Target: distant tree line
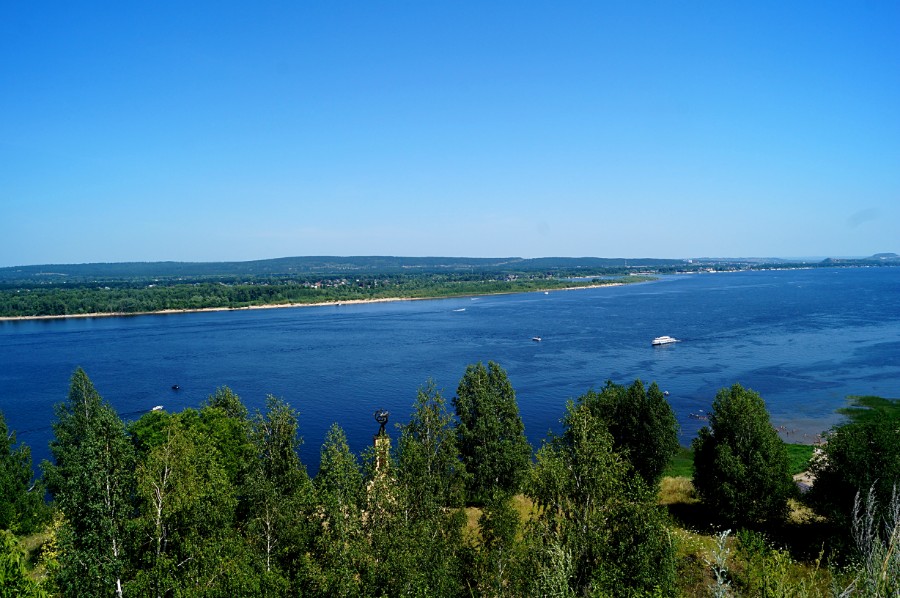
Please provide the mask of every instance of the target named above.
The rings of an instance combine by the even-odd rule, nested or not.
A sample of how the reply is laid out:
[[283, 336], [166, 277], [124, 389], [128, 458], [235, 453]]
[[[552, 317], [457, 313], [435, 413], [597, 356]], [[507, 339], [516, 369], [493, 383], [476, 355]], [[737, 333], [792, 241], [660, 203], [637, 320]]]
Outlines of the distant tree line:
[[[55, 283], [51, 285], [0, 287], [0, 317], [75, 315], [98, 313], [120, 313], [124, 314], [214, 308], [243, 308], [253, 306], [298, 303], [304, 304], [390, 298], [434, 298], [486, 294], [524, 292], [595, 284], [600, 281], [583, 280], [571, 281], [545, 275], [529, 275], [478, 273], [470, 274], [390, 275], [377, 276], [314, 278], [270, 278], [254, 280], [185, 281], [179, 280], [159, 282], [112, 281], [101, 283]], [[601, 282], [637, 282], [646, 278], [629, 277]]]
[[[81, 368], [73, 374], [67, 400], [56, 408], [51, 462], [42, 463], [43, 478], [33, 482], [30, 454], [0, 422], [0, 596], [679, 596], [691, 566], [674, 523], [656, 499], [663, 470], [678, 446], [676, 418], [657, 384], [606, 385], [567, 403], [559, 435], [550, 435], [535, 454], [526, 440], [513, 387], [498, 363], [470, 364], [449, 403], [430, 382], [417, 391], [410, 417], [359, 456], [350, 451], [344, 430], [334, 423], [320, 449], [318, 474], [311, 478], [299, 457], [301, 418], [285, 401], [269, 396], [264, 410], [251, 413], [231, 390], [221, 387], [198, 408], [175, 413], [154, 411], [127, 425], [97, 392]], [[790, 479], [785, 449], [758, 394], [737, 385], [717, 393], [708, 424], [694, 442], [696, 488], [710, 523], [742, 530], [733, 546], [745, 559], [740, 570], [728, 572], [726, 558], [713, 562], [710, 591], [719, 595], [829, 595], [803, 580], [784, 581], [790, 558], [769, 546], [766, 534], [785, 523], [788, 501], [800, 498]], [[842, 595], [893, 596], [900, 588], [898, 499], [892, 488], [900, 479], [898, 404], [868, 399], [869, 411], [834, 430], [815, 469], [819, 478], [809, 501], [827, 515], [838, 545], [844, 537], [858, 549], [839, 579], [851, 584], [834, 590]], [[26, 562], [19, 538], [38, 531], [44, 540], [38, 567]], [[716, 555], [730, 551], [728, 532], [721, 534]]]
[[294, 303], [311, 304], [326, 302], [392, 298], [432, 298], [484, 294], [524, 292], [603, 283], [621, 283], [647, 281], [648, 276], [686, 272], [825, 267], [900, 266], [900, 257], [856, 260], [827, 260], [816, 263], [763, 262], [734, 260], [702, 260], [689, 263], [684, 260], [576, 258], [543, 258], [529, 259], [356, 257], [352, 258], [287, 258], [252, 262], [186, 263], [173, 262], [0, 267], [0, 317], [60, 316], [99, 313], [130, 314], [174, 310], [233, 308]]

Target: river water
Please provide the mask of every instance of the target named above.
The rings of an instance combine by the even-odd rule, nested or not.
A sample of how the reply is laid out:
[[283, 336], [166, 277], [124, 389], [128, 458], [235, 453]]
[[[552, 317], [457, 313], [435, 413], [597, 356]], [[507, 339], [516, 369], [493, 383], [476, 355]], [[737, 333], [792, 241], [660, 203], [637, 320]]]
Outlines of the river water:
[[[320, 445], [333, 421], [344, 427], [353, 450], [363, 450], [379, 427], [371, 414], [381, 408], [391, 411], [390, 427], [408, 419], [417, 388], [431, 379], [449, 400], [469, 362], [495, 360], [508, 371], [530, 441], [537, 448], [549, 430], [558, 430], [566, 401], [610, 380], [627, 385], [637, 377], [666, 389], [681, 426], [681, 439], [686, 445], [704, 423], [690, 416], [708, 409], [717, 390], [737, 382], [760, 393], [788, 442], [808, 442], [839, 420], [834, 412], [854, 393], [900, 398], [900, 268], [854, 268], [681, 275], [633, 285], [557, 292], [369, 304], [124, 317], [0, 322], [0, 409], [20, 440], [30, 445], [36, 462], [48, 457], [54, 404], [66, 399], [69, 379], [76, 366], [83, 367], [99, 391], [125, 419], [134, 419], [157, 404], [170, 411], [199, 406], [218, 386], [229, 385], [251, 409], [262, 409], [268, 393], [283, 398], [300, 412], [301, 458], [311, 471], [317, 470]], [[671, 334], [682, 342], [664, 347], [650, 347], [652, 337]]]

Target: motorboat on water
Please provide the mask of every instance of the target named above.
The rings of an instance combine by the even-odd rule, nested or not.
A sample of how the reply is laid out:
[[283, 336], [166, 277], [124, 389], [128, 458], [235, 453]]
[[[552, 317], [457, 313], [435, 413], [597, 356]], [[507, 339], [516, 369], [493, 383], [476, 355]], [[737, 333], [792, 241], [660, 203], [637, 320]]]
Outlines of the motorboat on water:
[[536, 337], [532, 337], [532, 341], [537, 342], [541, 342], [542, 340], [543, 339], [539, 336], [534, 336]]
[[152, 408], [151, 411], [161, 411], [163, 410], [163, 406], [161, 405], [157, 405]]
[[679, 342], [678, 339], [665, 335], [667, 336], [662, 336], [654, 338], [651, 342], [651, 345], [656, 346], [664, 345]]

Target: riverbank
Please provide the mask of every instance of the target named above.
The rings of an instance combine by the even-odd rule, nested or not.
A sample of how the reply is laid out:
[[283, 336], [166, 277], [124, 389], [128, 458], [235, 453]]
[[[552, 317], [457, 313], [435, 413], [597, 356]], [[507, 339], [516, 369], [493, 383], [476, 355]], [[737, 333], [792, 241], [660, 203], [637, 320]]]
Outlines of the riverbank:
[[235, 307], [213, 307], [190, 309], [172, 309], [153, 311], [131, 312], [103, 312], [80, 314], [47, 315], [33, 316], [0, 316], [0, 322], [89, 318], [125, 317], [155, 315], [165, 315], [212, 312], [253, 310], [266, 309], [335, 306], [383, 303], [405, 301], [430, 300], [501, 295], [537, 293], [546, 293], [618, 286], [626, 284], [621, 282], [611, 282], [567, 287], [549, 287], [544, 289], [540, 288], [526, 291], [504, 291], [488, 293], [449, 295], [441, 295], [417, 297], [388, 297], [364, 299], [354, 299], [317, 302], [299, 302], [255, 305]]

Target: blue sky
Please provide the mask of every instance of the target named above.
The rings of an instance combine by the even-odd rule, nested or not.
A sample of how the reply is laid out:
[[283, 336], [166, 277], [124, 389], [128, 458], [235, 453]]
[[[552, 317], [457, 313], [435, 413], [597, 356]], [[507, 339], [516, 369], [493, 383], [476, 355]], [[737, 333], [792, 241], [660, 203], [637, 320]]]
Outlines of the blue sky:
[[680, 257], [723, 256], [848, 256], [900, 250], [900, 8], [897, 2], [283, 2], [46, 3], [11, 0], [0, 4], [0, 266], [72, 262], [245, 260], [297, 255], [378, 255]]

